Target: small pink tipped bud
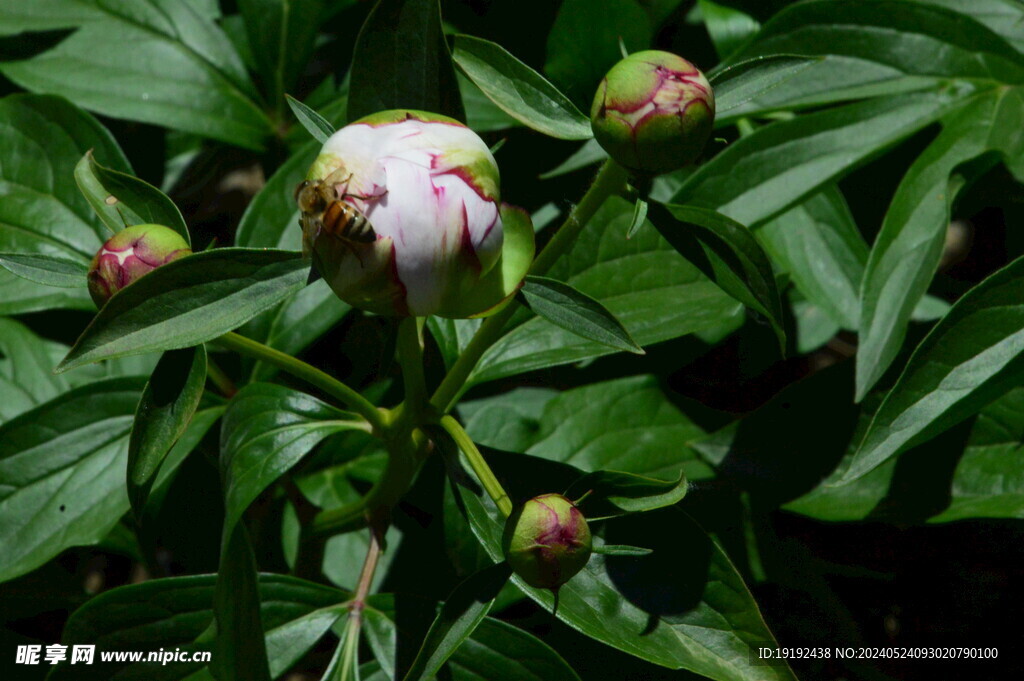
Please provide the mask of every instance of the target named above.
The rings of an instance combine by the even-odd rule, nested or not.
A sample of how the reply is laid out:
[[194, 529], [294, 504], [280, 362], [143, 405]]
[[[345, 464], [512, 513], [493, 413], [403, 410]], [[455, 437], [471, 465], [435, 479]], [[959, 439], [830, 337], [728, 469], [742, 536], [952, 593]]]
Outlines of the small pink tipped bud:
[[158, 267], [192, 253], [188, 244], [179, 233], [167, 227], [154, 224], [145, 224], [129, 227], [117, 233], [104, 244], [92, 260], [88, 275], [88, 286], [90, 294], [97, 306], [101, 307], [117, 292]]
[[685, 59], [667, 52], [651, 50], [632, 54], [618, 62], [607, 74], [599, 86], [591, 111], [592, 128], [596, 139], [614, 160], [625, 168], [650, 175], [670, 172], [689, 164], [699, 156], [710, 136], [715, 114], [715, 102], [712, 87], [701, 71]]
[[592, 549], [590, 529], [583, 515], [570, 500], [560, 494], [545, 494], [529, 500], [507, 520], [503, 538], [504, 553], [510, 566], [526, 583], [537, 588], [556, 589], [580, 571], [588, 562]]

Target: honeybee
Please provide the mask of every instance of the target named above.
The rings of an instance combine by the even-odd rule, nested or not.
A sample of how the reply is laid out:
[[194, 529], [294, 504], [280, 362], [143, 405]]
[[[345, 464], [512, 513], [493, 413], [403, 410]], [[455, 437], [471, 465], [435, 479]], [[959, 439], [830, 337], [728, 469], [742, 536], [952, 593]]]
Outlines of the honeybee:
[[346, 200], [350, 197], [365, 200], [378, 197], [365, 197], [345, 192], [340, 194], [336, 188], [338, 184], [343, 184], [347, 187], [351, 175], [340, 182], [334, 182], [333, 175], [321, 180], [311, 181], [307, 180], [300, 183], [295, 190], [295, 199], [301, 211], [300, 224], [310, 242], [324, 230], [348, 245], [353, 252], [352, 244], [365, 244], [374, 242], [377, 236], [368, 218], [355, 206]]

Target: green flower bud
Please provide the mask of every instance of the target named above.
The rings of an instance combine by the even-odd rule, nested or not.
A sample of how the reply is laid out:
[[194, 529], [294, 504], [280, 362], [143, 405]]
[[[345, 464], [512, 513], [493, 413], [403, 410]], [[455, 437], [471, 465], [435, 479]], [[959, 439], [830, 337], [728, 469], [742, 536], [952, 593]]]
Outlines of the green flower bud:
[[537, 588], [556, 589], [580, 571], [587, 564], [592, 550], [590, 529], [583, 515], [570, 500], [561, 495], [552, 493], [538, 496], [528, 501], [511, 516], [506, 523], [503, 539], [504, 552], [509, 565], [526, 583]]
[[92, 260], [88, 274], [88, 289], [97, 307], [102, 307], [111, 296], [157, 267], [192, 253], [189, 245], [181, 235], [173, 229], [158, 224], [143, 224], [129, 227], [117, 233], [102, 246]]
[[714, 93], [711, 86], [701, 71], [685, 59], [667, 52], [651, 50], [634, 53], [618, 62], [607, 74], [599, 86], [591, 111], [592, 128], [596, 139], [614, 160], [627, 169], [644, 174], [660, 174], [678, 169], [692, 162], [702, 151], [711, 133], [715, 111]]

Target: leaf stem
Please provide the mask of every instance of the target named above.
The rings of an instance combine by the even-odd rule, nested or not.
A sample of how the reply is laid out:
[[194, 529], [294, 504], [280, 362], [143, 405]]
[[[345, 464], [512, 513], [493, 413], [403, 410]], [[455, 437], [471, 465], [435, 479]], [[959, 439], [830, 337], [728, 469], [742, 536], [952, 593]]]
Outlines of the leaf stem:
[[[624, 189], [628, 172], [609, 158], [602, 166], [593, 183], [583, 197], [535, 260], [530, 270], [530, 275], [544, 275], [561, 256], [570, 249], [584, 227], [608, 198]], [[465, 387], [466, 382], [483, 354], [501, 337], [505, 326], [519, 306], [513, 301], [497, 313], [485, 320], [463, 352], [449, 371], [431, 399], [431, 405], [442, 413], [448, 413]]]
[[439, 420], [439, 424], [454, 440], [466, 457], [485, 490], [505, 517], [511, 516], [513, 508], [511, 499], [503, 488], [477, 447], [468, 434], [455, 418], [449, 415], [445, 415]]
[[368, 597], [381, 552], [381, 543], [378, 537], [378, 531], [382, 534], [383, 530], [370, 526], [370, 543], [353, 599], [349, 603], [350, 614], [347, 622], [342, 654], [338, 670], [338, 679], [344, 681], [348, 679], [349, 671], [357, 668], [358, 662], [357, 657], [362, 621], [362, 613], [366, 606], [366, 601]]
[[316, 387], [340, 401], [366, 419], [377, 433], [383, 432], [388, 425], [382, 411], [356, 391], [324, 372], [301, 360], [256, 341], [230, 331], [214, 341], [220, 346], [271, 364]]
[[207, 359], [207, 374], [210, 381], [222, 394], [226, 398], [230, 399], [238, 392], [238, 388], [228, 375], [217, 364], [208, 354]]

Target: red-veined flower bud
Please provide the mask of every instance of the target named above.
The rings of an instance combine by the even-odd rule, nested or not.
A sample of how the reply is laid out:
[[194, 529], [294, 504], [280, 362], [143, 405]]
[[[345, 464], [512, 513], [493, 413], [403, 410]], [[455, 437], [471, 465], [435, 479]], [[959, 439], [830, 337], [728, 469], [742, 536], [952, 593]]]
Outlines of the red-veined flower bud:
[[650, 175], [670, 172], [689, 164], [701, 153], [711, 133], [715, 112], [715, 103], [712, 87], [701, 71], [685, 59], [667, 52], [651, 50], [632, 54], [618, 62], [607, 74], [599, 86], [591, 111], [592, 128], [596, 139], [614, 160], [627, 169]]
[[592, 547], [590, 530], [583, 515], [570, 500], [559, 494], [552, 493], [535, 497], [527, 502], [507, 520], [503, 538], [504, 553], [510, 566], [526, 583], [537, 588], [556, 589], [582, 570], [590, 558]]
[[100, 249], [92, 260], [88, 274], [88, 286], [90, 294], [97, 306], [101, 307], [117, 292], [158, 267], [192, 253], [189, 245], [179, 233], [168, 227], [155, 224], [142, 224], [125, 228], [109, 239]]

